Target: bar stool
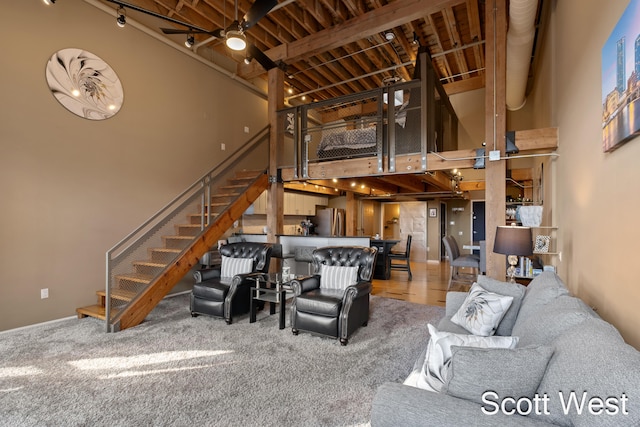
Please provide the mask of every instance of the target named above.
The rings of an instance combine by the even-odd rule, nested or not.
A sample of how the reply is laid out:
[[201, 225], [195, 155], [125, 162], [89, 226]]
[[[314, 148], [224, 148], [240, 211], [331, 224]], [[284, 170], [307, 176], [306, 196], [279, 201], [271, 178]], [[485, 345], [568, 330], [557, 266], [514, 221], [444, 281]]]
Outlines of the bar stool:
[[306, 262], [308, 266], [308, 275], [312, 275], [311, 268], [313, 261], [313, 252], [317, 247], [305, 246], [298, 246], [294, 248], [294, 260], [297, 262]]

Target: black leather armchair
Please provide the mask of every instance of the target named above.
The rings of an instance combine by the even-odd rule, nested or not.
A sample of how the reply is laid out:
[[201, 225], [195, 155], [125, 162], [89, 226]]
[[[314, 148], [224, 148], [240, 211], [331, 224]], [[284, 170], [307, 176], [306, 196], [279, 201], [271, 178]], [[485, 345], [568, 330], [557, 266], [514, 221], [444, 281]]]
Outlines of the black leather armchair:
[[[291, 308], [291, 319], [292, 331], [295, 336], [301, 330], [338, 338], [342, 345], [347, 345], [349, 336], [360, 326], [366, 326], [369, 318], [369, 302], [372, 285], [371, 281], [375, 266], [377, 249], [368, 247], [325, 247], [313, 250], [313, 268], [314, 274], [310, 277], [292, 281], [291, 285], [295, 295]], [[357, 283], [342, 289], [328, 289], [320, 286], [321, 282], [321, 265], [334, 266], [357, 266]]]
[[220, 255], [232, 258], [253, 258], [253, 273], [239, 274], [231, 278], [221, 278], [221, 267], [210, 269], [201, 270], [194, 273], [195, 283], [191, 294], [190, 303], [191, 315], [195, 317], [199, 314], [204, 314], [224, 318], [227, 324], [231, 324], [233, 316], [249, 312], [251, 295], [250, 290], [251, 286], [255, 285], [255, 281], [250, 278], [254, 275], [268, 272], [272, 248], [270, 244], [247, 242], [226, 244], [219, 249]]

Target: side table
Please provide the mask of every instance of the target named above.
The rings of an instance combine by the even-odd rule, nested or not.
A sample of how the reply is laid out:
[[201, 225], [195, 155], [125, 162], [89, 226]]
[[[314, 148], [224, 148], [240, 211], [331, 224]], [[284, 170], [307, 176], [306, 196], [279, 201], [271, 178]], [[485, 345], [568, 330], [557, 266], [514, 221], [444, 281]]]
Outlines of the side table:
[[285, 320], [286, 300], [293, 298], [294, 295], [289, 284], [293, 277], [289, 280], [285, 281], [282, 280], [282, 274], [263, 274], [255, 278], [256, 284], [251, 288], [250, 311], [250, 323], [256, 322], [256, 305], [255, 301], [262, 301], [269, 302], [271, 316], [276, 313], [276, 305], [280, 304], [279, 317], [279, 329], [285, 329]]

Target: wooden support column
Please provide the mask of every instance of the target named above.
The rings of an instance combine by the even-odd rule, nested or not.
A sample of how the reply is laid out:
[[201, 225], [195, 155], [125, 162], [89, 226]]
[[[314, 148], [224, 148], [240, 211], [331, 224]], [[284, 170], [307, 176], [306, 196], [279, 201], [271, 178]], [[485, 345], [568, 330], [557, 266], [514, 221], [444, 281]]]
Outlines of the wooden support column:
[[355, 193], [351, 191], [346, 191], [346, 205], [345, 232], [346, 236], [357, 236], [357, 225], [358, 201], [356, 197], [355, 198]]
[[[284, 72], [278, 68], [274, 68], [268, 71], [268, 119], [270, 124], [269, 155], [269, 168], [268, 173], [270, 178], [270, 182], [267, 193], [267, 242], [273, 243], [277, 243], [277, 235], [283, 233], [284, 195], [284, 184], [276, 179], [278, 172], [279, 157], [283, 151], [284, 140], [278, 136], [277, 129], [277, 111], [284, 107]], [[274, 271], [279, 271], [281, 265], [276, 265]]]
[[[486, 153], [499, 149], [501, 158], [505, 156], [506, 110], [506, 35], [507, 27], [506, 0], [487, 0], [485, 7], [486, 39], [485, 47], [486, 57], [485, 133]], [[506, 175], [506, 160], [491, 161], [487, 158], [485, 171], [486, 189], [486, 223], [487, 275], [498, 280], [505, 280], [505, 256], [493, 253], [493, 249], [497, 225], [505, 225]]]

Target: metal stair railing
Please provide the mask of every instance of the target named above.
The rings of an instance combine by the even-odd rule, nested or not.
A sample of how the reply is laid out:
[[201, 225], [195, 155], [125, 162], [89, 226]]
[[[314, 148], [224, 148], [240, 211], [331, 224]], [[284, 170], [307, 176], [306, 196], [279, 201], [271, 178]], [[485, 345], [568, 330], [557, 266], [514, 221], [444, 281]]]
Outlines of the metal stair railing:
[[[139, 295], [156, 279], [164, 274], [171, 264], [181, 256], [187, 248], [215, 222], [215, 216], [223, 214], [227, 210], [228, 205], [219, 214], [214, 214], [211, 207], [212, 195], [220, 194], [217, 188], [225, 186], [228, 179], [234, 177], [234, 172], [244, 170], [267, 171], [269, 159], [269, 126], [266, 126], [237, 150], [195, 182], [170, 202], [106, 252], [106, 282], [105, 315], [107, 332], [112, 331], [114, 319], [131, 304], [135, 298], [119, 298], [122, 293]], [[196, 231], [193, 235], [176, 237], [176, 225], [186, 222], [196, 225]], [[228, 200], [229, 205], [242, 195], [243, 191]], [[153, 248], [159, 255], [152, 255]], [[247, 188], [253, 184], [254, 180], [247, 184]], [[138, 262], [150, 259], [150, 262]], [[186, 220], [191, 217], [191, 221]]]

